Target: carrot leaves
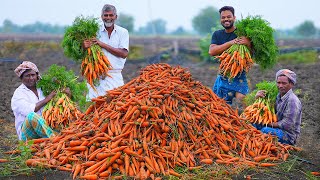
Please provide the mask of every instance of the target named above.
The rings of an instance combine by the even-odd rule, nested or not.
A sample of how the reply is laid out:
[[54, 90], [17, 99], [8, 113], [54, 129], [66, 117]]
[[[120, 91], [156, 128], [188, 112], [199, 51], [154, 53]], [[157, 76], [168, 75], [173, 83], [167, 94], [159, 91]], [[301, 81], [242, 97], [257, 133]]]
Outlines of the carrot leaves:
[[65, 88], [69, 88], [71, 92], [71, 99], [74, 103], [75, 102], [81, 106], [85, 104], [86, 102], [86, 98], [85, 96], [87, 92], [87, 87], [85, 81], [79, 82], [77, 77], [72, 70], [67, 71], [65, 67], [59, 66], [55, 64], [54, 64], [49, 67], [48, 71], [44, 74], [42, 76], [37, 85], [38, 88], [41, 88], [45, 96], [49, 95], [53, 90], [60, 92], [64, 90]]
[[261, 18], [261, 16], [249, 16], [247, 17], [242, 19], [235, 24], [237, 28], [235, 32], [239, 38], [241, 36], [245, 36], [247, 37], [251, 40], [253, 48], [253, 58], [256, 63], [259, 64], [262, 69], [265, 69], [270, 68], [276, 63], [278, 52], [278, 48], [275, 42], [273, 35], [274, 30], [273, 29], [267, 21]]
[[247, 106], [252, 104], [256, 101], [255, 96], [257, 92], [257, 91], [261, 90], [265, 90], [267, 92], [266, 95], [265, 99], [267, 99], [270, 104], [274, 105], [275, 103], [278, 92], [278, 87], [277, 89], [276, 82], [274, 81], [269, 82], [267, 81], [263, 81], [257, 84], [256, 85], [256, 89], [247, 95], [246, 96], [244, 100]]
[[99, 24], [97, 20], [97, 19], [98, 18], [78, 16], [74, 21], [72, 25], [72, 26], [67, 27], [62, 41], [62, 45], [64, 52], [65, 55], [70, 58], [77, 62], [81, 62], [82, 60], [85, 56], [85, 51], [82, 47], [82, 43], [85, 39], [89, 39], [95, 37], [97, 32], [99, 28]]

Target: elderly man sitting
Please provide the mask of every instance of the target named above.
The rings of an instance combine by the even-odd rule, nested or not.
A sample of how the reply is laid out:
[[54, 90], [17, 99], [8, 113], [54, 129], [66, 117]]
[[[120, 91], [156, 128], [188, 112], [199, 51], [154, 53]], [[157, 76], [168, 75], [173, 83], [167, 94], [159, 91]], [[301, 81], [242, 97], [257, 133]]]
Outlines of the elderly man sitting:
[[[301, 102], [298, 98], [294, 93], [292, 89], [296, 83], [296, 74], [292, 71], [288, 69], [280, 69], [276, 74], [276, 81], [279, 92], [277, 96], [275, 110], [277, 117], [277, 122], [271, 123], [267, 127], [260, 125], [254, 124], [255, 127], [260, 130], [264, 133], [270, 133], [277, 136], [280, 142], [282, 143], [294, 145], [296, 141], [300, 134], [300, 129], [302, 110]], [[260, 97], [264, 97], [266, 92], [263, 90], [259, 90], [256, 95], [256, 98]]]

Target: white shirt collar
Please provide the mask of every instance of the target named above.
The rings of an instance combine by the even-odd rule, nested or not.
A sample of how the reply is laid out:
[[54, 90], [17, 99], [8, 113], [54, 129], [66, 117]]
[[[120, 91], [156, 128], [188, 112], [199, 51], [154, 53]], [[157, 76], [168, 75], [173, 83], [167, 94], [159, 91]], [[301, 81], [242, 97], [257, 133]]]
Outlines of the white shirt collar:
[[[100, 31], [107, 31], [104, 25], [103, 23], [100, 29]], [[116, 32], [117, 31], [117, 27], [118, 27], [115, 23], [114, 25], [114, 29], [112, 30]]]

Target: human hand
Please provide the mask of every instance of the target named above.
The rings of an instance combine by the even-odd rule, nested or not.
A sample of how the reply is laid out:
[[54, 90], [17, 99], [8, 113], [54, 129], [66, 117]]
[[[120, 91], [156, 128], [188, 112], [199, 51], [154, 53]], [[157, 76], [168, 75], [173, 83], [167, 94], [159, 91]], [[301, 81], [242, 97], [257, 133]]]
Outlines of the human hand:
[[84, 49], [85, 49], [89, 48], [92, 44], [93, 43], [89, 40], [84, 40], [82, 45]]
[[231, 45], [238, 44], [237, 38], [235, 39], [234, 39], [228, 42], [231, 43]]
[[49, 102], [56, 94], [56, 91], [53, 91], [46, 97]]
[[251, 41], [250, 40], [250, 39], [244, 36], [243, 36], [236, 38], [235, 41], [236, 44], [240, 44], [250, 46]]
[[265, 90], [259, 90], [256, 94], [255, 96], [256, 100], [258, 98], [264, 98], [266, 95], [267, 91]]
[[100, 46], [102, 45], [102, 43], [99, 39], [95, 38], [92, 38], [91, 41], [93, 44], [96, 44]]
[[70, 99], [71, 97], [71, 92], [70, 88], [66, 87], [62, 92], [66, 94]]

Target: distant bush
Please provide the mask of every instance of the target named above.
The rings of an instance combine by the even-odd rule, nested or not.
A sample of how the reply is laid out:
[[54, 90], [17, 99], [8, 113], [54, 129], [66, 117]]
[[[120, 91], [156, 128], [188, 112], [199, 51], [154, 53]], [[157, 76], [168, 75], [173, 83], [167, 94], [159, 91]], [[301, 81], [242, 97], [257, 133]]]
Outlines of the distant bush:
[[143, 46], [139, 45], [130, 45], [129, 50], [128, 59], [131, 60], [136, 59], [140, 59], [144, 58], [143, 53]]
[[302, 51], [299, 51], [291, 53], [283, 54], [278, 56], [278, 60], [279, 62], [288, 63], [300, 64], [301, 63], [312, 63], [316, 62], [319, 58], [318, 56], [319, 56], [316, 50], [307, 50]]
[[41, 33], [50, 34], [63, 34], [66, 28], [66, 26], [54, 25], [47, 23], [40, 22], [38, 21], [32, 24], [29, 24], [21, 26], [12, 22], [11, 20], [7, 19], [5, 19], [2, 26], [0, 24], [0, 33], [8, 33], [27, 34], [37, 34]]
[[16, 57], [18, 54], [21, 58], [23, 54], [32, 50], [45, 51], [51, 51], [53, 50], [58, 51], [62, 50], [59, 43], [53, 42], [36, 41], [28, 42], [21, 42], [9, 41], [5, 41], [0, 43], [0, 57]]
[[200, 55], [202, 60], [209, 61], [214, 61], [215, 58], [211, 56], [210, 56], [209, 52], [209, 48], [211, 43], [211, 34], [208, 33], [205, 37], [201, 38], [199, 42], [199, 46], [201, 54]]

